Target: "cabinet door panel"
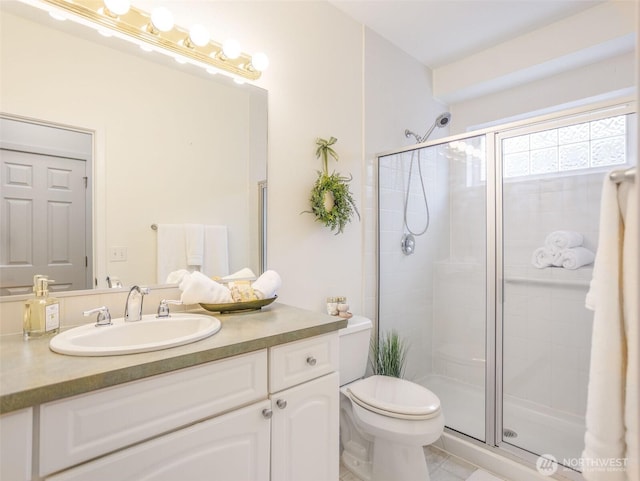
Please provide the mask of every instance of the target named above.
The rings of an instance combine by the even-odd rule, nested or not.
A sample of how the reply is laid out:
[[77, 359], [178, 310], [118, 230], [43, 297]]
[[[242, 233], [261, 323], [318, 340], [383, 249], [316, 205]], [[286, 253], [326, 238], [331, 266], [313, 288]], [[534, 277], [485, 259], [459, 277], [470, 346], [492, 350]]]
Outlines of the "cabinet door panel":
[[19, 411], [13, 412], [0, 416], [0, 480], [27, 481], [31, 479], [32, 427], [33, 412], [30, 407]]
[[271, 479], [275, 481], [336, 481], [339, 475], [339, 375], [335, 372], [328, 375], [281, 392], [272, 395], [273, 405], [272, 432], [272, 454]]
[[271, 407], [269, 399], [238, 410], [197, 424], [49, 477], [47, 481], [146, 481], [212, 481], [216, 480], [233, 481], [269, 481], [270, 434], [270, 421], [262, 415], [262, 410]]

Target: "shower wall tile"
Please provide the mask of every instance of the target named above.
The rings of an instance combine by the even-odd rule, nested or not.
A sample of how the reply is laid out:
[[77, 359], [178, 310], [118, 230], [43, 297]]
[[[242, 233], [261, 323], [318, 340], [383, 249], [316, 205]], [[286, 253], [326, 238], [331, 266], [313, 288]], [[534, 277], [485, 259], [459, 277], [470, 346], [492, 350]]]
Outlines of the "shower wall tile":
[[[573, 271], [559, 268], [536, 269], [531, 264], [532, 253], [538, 247], [542, 246], [547, 235], [554, 230], [575, 230], [584, 236], [584, 246], [595, 252], [597, 248], [600, 197], [604, 173], [600, 173], [505, 183], [503, 194], [504, 247], [505, 289], [504, 316], [504, 386], [505, 395], [536, 403], [542, 408], [565, 412], [577, 416], [584, 416], [591, 336], [592, 313], [584, 307], [585, 298], [592, 272], [591, 266]], [[514, 284], [508, 279], [533, 279], [530, 283]]]

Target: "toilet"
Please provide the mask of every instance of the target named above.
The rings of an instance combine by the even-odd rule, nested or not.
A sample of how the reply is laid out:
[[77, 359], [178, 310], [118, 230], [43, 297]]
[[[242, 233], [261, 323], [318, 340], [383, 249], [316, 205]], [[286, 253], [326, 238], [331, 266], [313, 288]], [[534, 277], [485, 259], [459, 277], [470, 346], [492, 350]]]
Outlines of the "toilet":
[[364, 379], [368, 358], [372, 325], [371, 319], [353, 315], [346, 328], [340, 330], [340, 415], [341, 461], [347, 469], [364, 481], [429, 481], [429, 476], [423, 446], [433, 443], [441, 436], [444, 428], [444, 418], [437, 396], [424, 387], [403, 379], [376, 375]]

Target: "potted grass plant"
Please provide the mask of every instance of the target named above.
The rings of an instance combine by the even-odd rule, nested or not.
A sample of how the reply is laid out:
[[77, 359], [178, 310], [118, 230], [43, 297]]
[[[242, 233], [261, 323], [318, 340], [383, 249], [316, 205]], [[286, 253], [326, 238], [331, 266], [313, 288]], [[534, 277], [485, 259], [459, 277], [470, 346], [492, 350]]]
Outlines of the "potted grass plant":
[[310, 198], [311, 210], [305, 212], [314, 214], [317, 221], [336, 231], [336, 235], [343, 232], [345, 227], [352, 219], [354, 215], [360, 218], [357, 208], [348, 184], [352, 180], [352, 176], [344, 177], [334, 171], [329, 175], [328, 166], [329, 156], [338, 161], [339, 156], [332, 146], [338, 141], [334, 136], [327, 139], [316, 139], [316, 157], [322, 160], [323, 170], [318, 172], [318, 177], [312, 189]]
[[372, 340], [371, 345], [370, 361], [372, 370], [374, 374], [389, 376], [400, 378], [404, 377], [404, 373], [407, 351], [407, 345], [399, 336], [396, 330], [391, 330], [390, 332], [382, 333], [379, 338]]

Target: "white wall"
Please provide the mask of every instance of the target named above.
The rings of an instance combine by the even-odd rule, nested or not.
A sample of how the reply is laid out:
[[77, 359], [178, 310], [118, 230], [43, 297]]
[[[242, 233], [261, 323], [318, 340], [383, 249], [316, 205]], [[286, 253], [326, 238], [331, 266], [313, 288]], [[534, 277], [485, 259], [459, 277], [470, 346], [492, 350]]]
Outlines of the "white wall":
[[[271, 65], [256, 84], [269, 90], [269, 158], [268, 265], [283, 276], [283, 286], [279, 293], [280, 301], [305, 308], [322, 311], [327, 296], [346, 295], [353, 312], [375, 318], [374, 222], [372, 167], [376, 153], [409, 144], [403, 133], [405, 128], [419, 131], [425, 129], [445, 107], [433, 99], [431, 87], [431, 72], [415, 60], [324, 1], [278, 1], [244, 2], [168, 2], [179, 24], [188, 24], [196, 19], [208, 26], [219, 40], [231, 35], [240, 40], [247, 53], [262, 49], [269, 54]], [[347, 226], [343, 234], [337, 235], [315, 222], [312, 215], [300, 213], [308, 208], [309, 193], [321, 164], [315, 157], [315, 138], [338, 137], [336, 148], [341, 160], [329, 166], [340, 172], [353, 174], [352, 188], [362, 219]]]
[[[364, 279], [365, 297], [364, 314], [373, 319], [377, 319], [376, 272], [377, 253], [376, 248], [377, 225], [376, 221], [377, 211], [376, 187], [377, 183], [377, 155], [409, 145], [415, 141], [404, 136], [405, 128], [414, 131], [419, 135], [423, 135], [436, 117], [447, 108], [432, 97], [431, 71], [369, 29], [365, 29], [365, 51], [364, 70], [365, 74], [364, 97], [364, 121], [365, 135], [364, 139], [365, 151], [363, 188], [365, 193], [364, 226]], [[418, 313], [408, 322], [412, 323], [411, 332], [425, 315]], [[432, 138], [445, 135], [448, 129], [437, 129]], [[401, 223], [402, 216], [401, 211], [396, 211], [397, 218]], [[396, 189], [402, 182], [400, 175]], [[423, 310], [427, 307], [421, 304]]]
[[540, 114], [555, 110], [564, 105], [572, 107], [619, 96], [626, 96], [633, 92], [635, 84], [635, 62], [633, 53], [627, 53], [549, 77], [483, 96], [450, 105], [452, 115], [451, 130], [454, 134], [460, 133], [490, 124], [522, 118], [529, 113]]

